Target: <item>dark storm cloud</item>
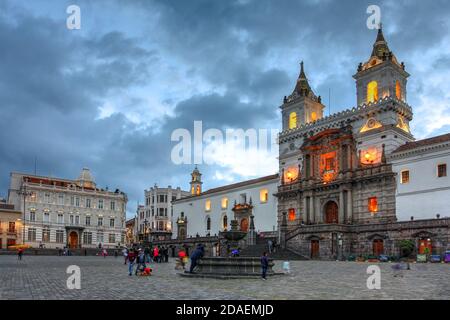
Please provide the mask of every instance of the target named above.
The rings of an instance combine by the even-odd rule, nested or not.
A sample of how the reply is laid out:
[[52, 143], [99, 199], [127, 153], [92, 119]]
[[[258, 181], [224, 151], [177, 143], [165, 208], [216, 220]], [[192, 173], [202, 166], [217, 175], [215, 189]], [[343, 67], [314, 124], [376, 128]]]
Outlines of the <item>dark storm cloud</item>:
[[[6, 193], [9, 171], [33, 171], [34, 155], [38, 155], [38, 173], [74, 178], [83, 166], [90, 167], [99, 185], [120, 188], [128, 193], [130, 200], [129, 212], [134, 211], [136, 202], [143, 199], [143, 190], [156, 182], [162, 186], [169, 184], [186, 188], [192, 165], [175, 166], [170, 163], [171, 132], [178, 128], [192, 129], [194, 120], [202, 120], [205, 128], [247, 128], [268, 125], [274, 128], [280, 128], [279, 106], [284, 95], [292, 93], [298, 73], [300, 59], [304, 60], [307, 75], [314, 90], [328, 104], [328, 89], [332, 94], [332, 112], [355, 105], [355, 85], [351, 77], [359, 63], [369, 57], [376, 32], [366, 28], [366, 7], [371, 4], [379, 4], [382, 10], [385, 34], [391, 48], [400, 60], [406, 63], [413, 76], [410, 82], [410, 100], [427, 89], [426, 76], [420, 73], [421, 64], [429, 64], [445, 70], [450, 66], [448, 52], [443, 52], [432, 61], [412, 61], [423, 49], [442, 45], [443, 37], [448, 34], [449, 4], [444, 0], [430, 2], [412, 1], [215, 1], [207, 0], [185, 1], [116, 1], [124, 11], [136, 13], [136, 20], [142, 24], [141, 35], [126, 24], [105, 25], [103, 32], [91, 30], [81, 36], [61, 27], [61, 21], [33, 14], [34, 2], [24, 5], [28, 10], [12, 10], [13, 2], [1, 2], [0, 7], [0, 124], [1, 128], [0, 147], [0, 193]], [[156, 108], [136, 90], [162, 83], [159, 94], [163, 106], [167, 105], [171, 112], [160, 114], [144, 125], [130, 121], [127, 111], [139, 106], [157, 114]], [[104, 1], [97, 7], [89, 7], [90, 15], [108, 16], [112, 22], [120, 21], [122, 12], [113, 11], [111, 2]], [[215, 166], [202, 166], [206, 188], [216, 186], [211, 180]], [[100, 117], [100, 110], [106, 103], [121, 104], [112, 114]], [[184, 85], [191, 82], [203, 85], [208, 89], [185, 91]], [[178, 71], [185, 78], [178, 81], [173, 70]]]

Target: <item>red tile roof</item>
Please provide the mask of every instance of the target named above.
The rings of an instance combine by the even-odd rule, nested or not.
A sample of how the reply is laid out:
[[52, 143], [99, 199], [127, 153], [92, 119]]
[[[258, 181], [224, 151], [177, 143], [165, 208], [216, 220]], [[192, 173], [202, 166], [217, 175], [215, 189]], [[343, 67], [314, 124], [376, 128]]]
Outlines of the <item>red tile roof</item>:
[[393, 153], [396, 153], [405, 151], [421, 147], [445, 142], [450, 141], [450, 133], [446, 134], [429, 138], [412, 142], [408, 142], [405, 144], [397, 148]]
[[210, 194], [216, 193], [245, 186], [255, 184], [262, 182], [269, 181], [274, 179], [278, 179], [279, 174], [274, 174], [272, 175], [266, 176], [254, 179], [244, 181], [211, 189], [210, 189], [204, 192], [197, 196], [190, 196], [175, 200], [174, 202], [187, 199]]

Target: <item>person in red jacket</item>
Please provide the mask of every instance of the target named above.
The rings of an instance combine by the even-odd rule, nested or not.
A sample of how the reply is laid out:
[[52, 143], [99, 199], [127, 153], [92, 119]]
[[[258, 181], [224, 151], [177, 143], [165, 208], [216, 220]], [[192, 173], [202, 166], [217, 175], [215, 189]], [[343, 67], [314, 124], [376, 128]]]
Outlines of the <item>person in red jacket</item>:
[[155, 258], [153, 258], [155, 262], [159, 262], [159, 251], [158, 247], [155, 246], [153, 250], [153, 257]]

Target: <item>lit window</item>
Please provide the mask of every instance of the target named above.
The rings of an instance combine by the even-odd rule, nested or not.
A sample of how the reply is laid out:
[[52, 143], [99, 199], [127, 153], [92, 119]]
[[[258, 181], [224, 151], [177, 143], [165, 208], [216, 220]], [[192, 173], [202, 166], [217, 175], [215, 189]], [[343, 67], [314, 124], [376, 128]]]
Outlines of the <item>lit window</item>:
[[290, 208], [288, 212], [288, 220], [290, 221], [294, 221], [296, 217], [295, 213], [295, 209], [294, 208]]
[[360, 158], [361, 163], [366, 164], [370, 164], [377, 163], [378, 161], [378, 153], [376, 148], [368, 148], [370, 149], [363, 150], [361, 153], [361, 160]]
[[317, 113], [316, 112], [312, 112], [311, 115], [311, 121], [316, 121], [317, 119]]
[[289, 129], [293, 129], [297, 127], [297, 116], [296, 112], [291, 112], [289, 116]]
[[197, 186], [197, 189], [196, 194], [199, 195], [200, 195], [201, 191], [200, 186]]
[[195, 195], [195, 188], [193, 185], [191, 189], [191, 194], [194, 195]]
[[401, 100], [401, 86], [399, 81], [397, 79], [396, 84], [396, 98], [399, 100]]
[[378, 206], [377, 197], [372, 197], [368, 199], [368, 210], [372, 213], [376, 213], [378, 210]]
[[228, 206], [228, 198], [222, 198], [221, 203], [221, 205], [222, 209], [226, 209]]
[[378, 100], [378, 85], [376, 81], [371, 81], [367, 86], [367, 103], [374, 102]]
[[261, 189], [260, 192], [260, 202], [262, 203], [266, 203], [268, 200], [268, 189]]
[[406, 184], [409, 183], [410, 179], [409, 170], [405, 170], [401, 172], [401, 182], [402, 184]]
[[285, 182], [293, 182], [295, 179], [296, 181], [299, 175], [298, 168], [299, 167], [294, 166], [292, 167], [290, 167], [285, 170], [284, 177]]
[[446, 164], [439, 164], [438, 167], [438, 177], [446, 177], [447, 175]]
[[210, 200], [206, 200], [205, 205], [205, 211], [210, 211], [211, 209], [211, 202]]

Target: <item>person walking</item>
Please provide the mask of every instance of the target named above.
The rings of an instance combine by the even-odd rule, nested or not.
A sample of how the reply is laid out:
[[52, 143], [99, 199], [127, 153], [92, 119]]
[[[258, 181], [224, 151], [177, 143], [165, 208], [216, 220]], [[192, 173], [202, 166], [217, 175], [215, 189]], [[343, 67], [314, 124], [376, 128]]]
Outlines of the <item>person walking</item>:
[[18, 251], [18, 260], [22, 260], [23, 252], [23, 248], [19, 248]]
[[267, 252], [263, 252], [263, 255], [261, 257], [262, 277], [263, 278], [261, 279], [266, 280], [266, 275], [268, 267], [268, 261]]
[[118, 256], [118, 251], [116, 248], [114, 251], [114, 257], [117, 258]]
[[136, 256], [134, 251], [130, 250], [128, 253], [127, 259], [128, 261], [128, 268], [129, 276], [132, 276], [134, 264], [135, 262]]
[[203, 245], [199, 244], [192, 254], [191, 257], [190, 273], [194, 273], [193, 271], [194, 269], [197, 265], [198, 260], [203, 257], [204, 253], [204, 249]]
[[184, 250], [180, 250], [178, 254], [180, 264], [183, 269], [184, 270], [185, 270], [185, 266], [186, 252]]
[[146, 268], [145, 261], [145, 255], [143, 250], [141, 249], [138, 250], [137, 263], [136, 269], [135, 271], [135, 275], [137, 276], [139, 271], [141, 271], [141, 272]]
[[124, 249], [123, 248], [122, 253], [124, 257], [124, 264], [127, 264], [128, 254], [128, 250], [125, 246]]
[[146, 262], [149, 263], [151, 262], [150, 251], [149, 247], [145, 247], [144, 252]]
[[155, 246], [153, 250], [154, 263], [155, 262], [159, 262], [159, 251], [158, 247]]
[[272, 240], [269, 239], [268, 242], [268, 249], [269, 253], [272, 253], [273, 244]]

